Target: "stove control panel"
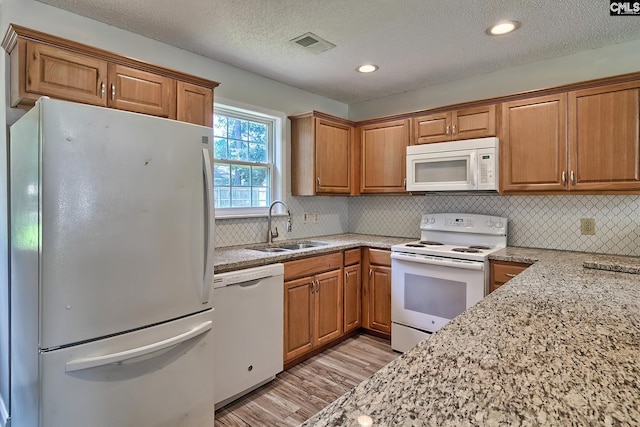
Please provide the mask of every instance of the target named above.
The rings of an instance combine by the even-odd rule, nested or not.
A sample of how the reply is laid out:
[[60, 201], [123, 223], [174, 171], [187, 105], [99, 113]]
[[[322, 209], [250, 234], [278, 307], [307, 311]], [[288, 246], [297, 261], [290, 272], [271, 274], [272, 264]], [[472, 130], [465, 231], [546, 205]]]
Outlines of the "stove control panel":
[[507, 219], [502, 217], [497, 217], [484, 215], [470, 214], [442, 213], [436, 213], [434, 214], [426, 214], [422, 216], [420, 227], [423, 230], [445, 231], [500, 235], [506, 235], [507, 223]]

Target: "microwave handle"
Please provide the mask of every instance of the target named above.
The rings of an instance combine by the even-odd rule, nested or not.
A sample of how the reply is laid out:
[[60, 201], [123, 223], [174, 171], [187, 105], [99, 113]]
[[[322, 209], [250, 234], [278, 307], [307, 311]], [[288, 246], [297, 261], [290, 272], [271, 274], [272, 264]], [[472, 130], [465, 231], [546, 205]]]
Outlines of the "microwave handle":
[[476, 181], [478, 164], [477, 159], [477, 151], [474, 151], [470, 153], [470, 160], [469, 158], [470, 164], [470, 183], [473, 188], [476, 189], [478, 184]]

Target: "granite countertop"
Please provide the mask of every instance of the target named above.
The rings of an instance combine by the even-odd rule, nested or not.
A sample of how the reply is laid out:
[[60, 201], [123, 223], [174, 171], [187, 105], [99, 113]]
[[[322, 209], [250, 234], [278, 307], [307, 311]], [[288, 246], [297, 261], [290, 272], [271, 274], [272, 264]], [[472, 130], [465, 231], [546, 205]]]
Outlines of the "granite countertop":
[[493, 259], [534, 264], [451, 322], [437, 333], [391, 363], [307, 421], [302, 426], [338, 426], [357, 425], [358, 415], [370, 415], [374, 427], [391, 426], [627, 426], [640, 424], [640, 275], [583, 267], [587, 264], [620, 271], [620, 266], [632, 270], [640, 265], [638, 258], [519, 248], [507, 248], [492, 255]]
[[[272, 253], [263, 252], [247, 249], [251, 247], [268, 246], [264, 244], [258, 244], [216, 248], [214, 254], [214, 272], [219, 273], [287, 261], [299, 258], [318, 255], [353, 248], [365, 246], [383, 249], [389, 249], [393, 245], [417, 240], [417, 238], [410, 239], [406, 238], [356, 234], [350, 233], [291, 240], [296, 242], [309, 241], [316, 241], [328, 243], [326, 245], [286, 252]], [[286, 240], [278, 240], [273, 244], [286, 243]]]

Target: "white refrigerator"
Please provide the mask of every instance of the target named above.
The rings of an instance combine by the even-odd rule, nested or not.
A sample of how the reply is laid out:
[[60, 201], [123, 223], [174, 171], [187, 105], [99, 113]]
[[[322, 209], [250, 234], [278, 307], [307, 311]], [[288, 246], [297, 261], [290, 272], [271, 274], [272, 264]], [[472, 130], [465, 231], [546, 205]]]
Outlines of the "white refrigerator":
[[140, 427], [213, 426], [213, 388], [212, 295], [214, 228], [211, 128], [121, 111], [43, 98], [10, 129], [10, 387], [9, 410], [11, 427]]

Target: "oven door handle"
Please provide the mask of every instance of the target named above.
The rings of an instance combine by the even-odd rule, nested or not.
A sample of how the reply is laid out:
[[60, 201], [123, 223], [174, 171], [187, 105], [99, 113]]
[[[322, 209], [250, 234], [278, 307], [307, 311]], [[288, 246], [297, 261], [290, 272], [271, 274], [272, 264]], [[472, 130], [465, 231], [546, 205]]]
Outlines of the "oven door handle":
[[391, 258], [401, 261], [414, 262], [425, 264], [435, 265], [473, 270], [483, 270], [485, 266], [483, 262], [457, 260], [445, 258], [440, 258], [418, 255], [412, 255], [394, 252], [391, 253]]

